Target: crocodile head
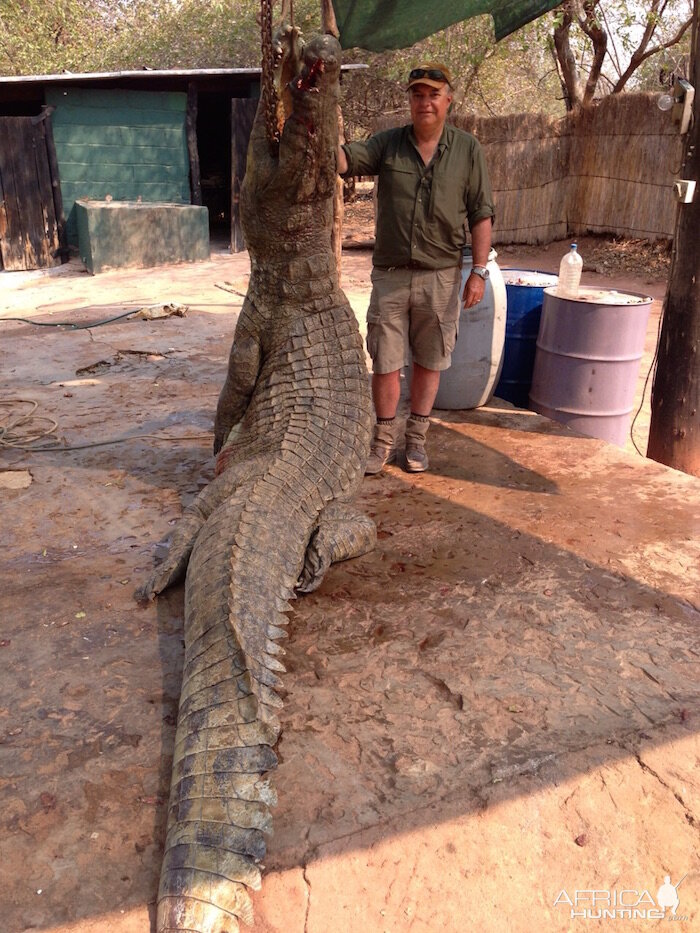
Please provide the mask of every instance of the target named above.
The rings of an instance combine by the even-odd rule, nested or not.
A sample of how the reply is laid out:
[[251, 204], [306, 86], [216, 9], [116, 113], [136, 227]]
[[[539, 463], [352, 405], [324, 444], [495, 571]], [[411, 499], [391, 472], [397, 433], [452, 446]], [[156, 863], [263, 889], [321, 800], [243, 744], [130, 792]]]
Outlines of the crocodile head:
[[302, 57], [287, 87], [291, 97], [291, 112], [285, 122], [277, 152], [272, 150], [259, 112], [251, 137], [246, 173], [241, 196], [242, 219], [245, 239], [252, 258], [270, 262], [287, 242], [295, 252], [304, 252], [307, 246], [317, 251], [319, 236], [330, 241], [332, 217], [332, 200], [337, 180], [336, 157], [338, 133], [338, 110], [341, 51], [338, 41], [330, 35], [320, 35], [310, 40], [303, 48]]
[[312, 99], [304, 96], [310, 94], [327, 95], [337, 99], [340, 68], [340, 46], [337, 40], [329, 35], [319, 35], [313, 39], [304, 47], [303, 62], [300, 73], [291, 83], [291, 88], [294, 95], [302, 95], [307, 103], [311, 103]]

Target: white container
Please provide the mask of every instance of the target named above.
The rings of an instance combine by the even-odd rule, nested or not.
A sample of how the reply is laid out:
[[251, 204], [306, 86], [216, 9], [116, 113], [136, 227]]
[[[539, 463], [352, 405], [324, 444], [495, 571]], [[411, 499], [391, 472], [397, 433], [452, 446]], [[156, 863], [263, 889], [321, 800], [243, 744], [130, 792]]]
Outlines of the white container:
[[460, 308], [459, 333], [450, 368], [442, 373], [434, 407], [440, 409], [458, 410], [476, 408], [484, 404], [492, 397], [502, 366], [506, 324], [506, 289], [501, 271], [495, 260], [498, 253], [493, 249], [489, 252], [487, 267], [490, 274], [482, 301], [468, 310], [462, 303], [462, 294], [473, 264], [470, 247], [465, 247], [463, 255], [462, 275], [459, 296]]
[[581, 257], [577, 250], [577, 244], [573, 243], [569, 251], [562, 259], [560, 264], [557, 291], [557, 296], [561, 298], [576, 299], [578, 298], [581, 277], [583, 266], [583, 262]]

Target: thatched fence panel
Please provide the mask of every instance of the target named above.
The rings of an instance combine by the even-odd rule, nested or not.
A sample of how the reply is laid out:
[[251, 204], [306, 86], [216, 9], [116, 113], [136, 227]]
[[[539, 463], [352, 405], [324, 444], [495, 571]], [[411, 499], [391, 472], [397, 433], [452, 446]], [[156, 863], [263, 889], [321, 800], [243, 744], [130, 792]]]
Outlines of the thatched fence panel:
[[487, 162], [496, 203], [496, 222], [494, 228], [494, 242], [545, 242], [566, 236], [570, 180], [569, 176], [570, 144], [567, 122], [536, 114], [520, 114], [492, 118], [454, 117], [456, 125], [474, 134], [481, 142]]
[[574, 181], [568, 215], [570, 231], [574, 233], [601, 232], [653, 239], [669, 238], [673, 236], [676, 208], [671, 188], [680, 165], [682, 142], [667, 113], [662, 113], [656, 106], [656, 95], [613, 95], [605, 99], [595, 108], [573, 116], [569, 120], [571, 129], [570, 174]]

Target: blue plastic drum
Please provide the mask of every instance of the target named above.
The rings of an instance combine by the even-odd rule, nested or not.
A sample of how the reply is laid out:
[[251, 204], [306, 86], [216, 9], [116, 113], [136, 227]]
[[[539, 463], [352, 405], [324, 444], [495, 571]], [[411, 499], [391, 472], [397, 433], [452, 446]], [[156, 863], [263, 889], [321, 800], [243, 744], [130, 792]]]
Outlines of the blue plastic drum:
[[557, 284], [557, 276], [536, 270], [502, 269], [506, 289], [507, 301], [507, 312], [503, 363], [500, 378], [495, 390], [495, 395], [521, 408], [527, 408], [529, 404], [529, 392], [531, 384], [545, 288]]

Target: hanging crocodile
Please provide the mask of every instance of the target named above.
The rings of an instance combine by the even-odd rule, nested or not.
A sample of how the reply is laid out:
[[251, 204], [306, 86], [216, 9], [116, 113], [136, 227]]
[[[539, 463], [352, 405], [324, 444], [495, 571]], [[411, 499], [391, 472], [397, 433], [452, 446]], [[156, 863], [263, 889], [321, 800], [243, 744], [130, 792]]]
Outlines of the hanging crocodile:
[[355, 316], [339, 285], [331, 238], [336, 166], [340, 47], [334, 38], [322, 35], [305, 45], [291, 89], [293, 108], [277, 144], [270, 146], [262, 102], [254, 123], [241, 199], [243, 229], [252, 264], [249, 289], [237, 324], [215, 422], [216, 479], [185, 509], [167, 556], [139, 594], [150, 599], [185, 575], [185, 658], [176, 737], [167, 831], [158, 902], [157, 931], [237, 931], [239, 921], [252, 922], [252, 903], [247, 889], [257, 889], [275, 794], [264, 774], [275, 767], [282, 649], [289, 598], [317, 587], [331, 562], [359, 555], [375, 546], [375, 525], [352, 506], [369, 450], [372, 410], [364, 353]]

